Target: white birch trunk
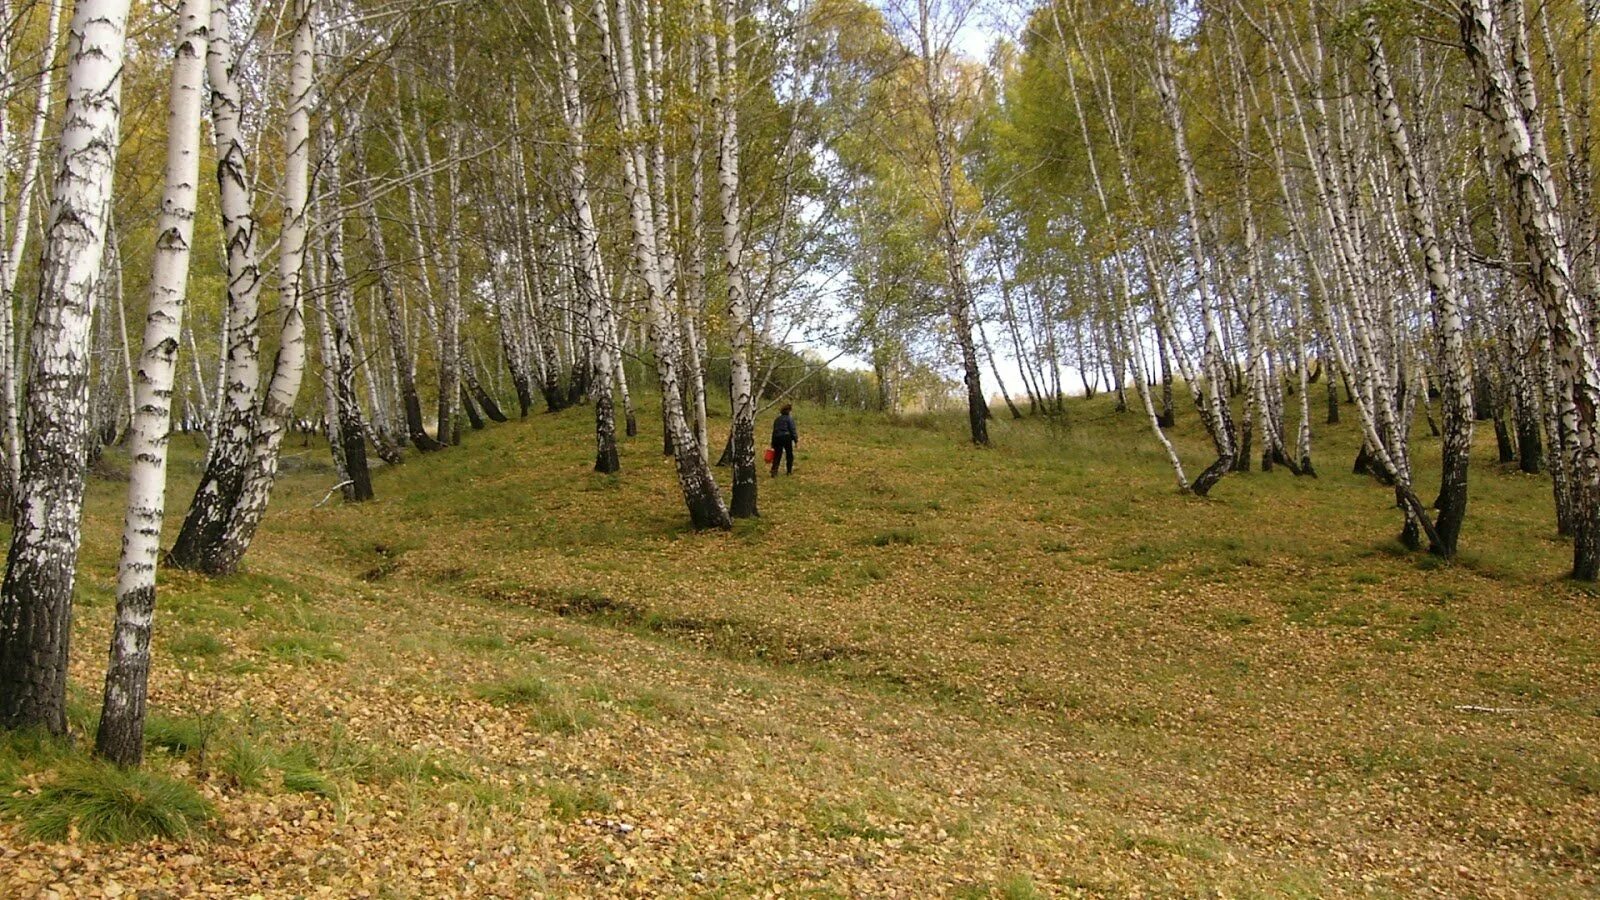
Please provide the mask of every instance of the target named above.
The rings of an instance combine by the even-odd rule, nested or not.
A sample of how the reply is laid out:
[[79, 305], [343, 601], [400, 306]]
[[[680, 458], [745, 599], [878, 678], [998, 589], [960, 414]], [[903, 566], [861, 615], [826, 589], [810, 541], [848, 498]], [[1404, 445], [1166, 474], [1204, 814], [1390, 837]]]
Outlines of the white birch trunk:
[[211, 0], [206, 68], [210, 86], [209, 107], [217, 159], [216, 170], [227, 273], [226, 329], [223, 335], [223, 380], [219, 388], [206, 467], [168, 558], [173, 565], [187, 569], [204, 569], [204, 559], [220, 541], [243, 488], [254, 429], [260, 385], [260, 255], [249, 162], [243, 134], [243, 93], [236, 74], [240, 56], [232, 40], [227, 0]]
[[1600, 575], [1600, 412], [1600, 364], [1586, 318], [1597, 298], [1583, 296], [1573, 274], [1564, 239], [1565, 232], [1550, 164], [1539, 137], [1537, 105], [1530, 86], [1516, 84], [1504, 61], [1505, 41], [1491, 0], [1460, 0], [1460, 22], [1464, 44], [1485, 98], [1483, 110], [1495, 132], [1496, 150], [1509, 183], [1529, 266], [1529, 280], [1543, 308], [1554, 372], [1557, 405], [1561, 412], [1561, 431], [1573, 486], [1574, 578], [1593, 581]]
[[[26, 247], [44, 144], [45, 130], [49, 120], [55, 83], [53, 62], [60, 37], [63, 0], [50, 0], [47, 16], [44, 61], [30, 130], [22, 164], [15, 173], [19, 181], [16, 211], [9, 241], [4, 227], [0, 227], [0, 298], [0, 448], [4, 454], [8, 511], [14, 502], [21, 478], [22, 456], [21, 416], [17, 367], [20, 363], [20, 334], [17, 325], [14, 292]], [[0, 142], [5, 161], [10, 159], [13, 148], [8, 132]], [[9, 42], [12, 7], [7, 2], [2, 18]], [[9, 132], [8, 117], [0, 112], [0, 128]], [[0, 176], [0, 188], [6, 187], [6, 179]], [[9, 70], [9, 49], [4, 58]], [[4, 193], [0, 193], [0, 206], [4, 205]], [[7, 224], [0, 216], [0, 226]]]
[[[657, 230], [644, 151], [637, 139], [631, 138], [622, 141], [621, 152], [637, 268], [645, 289], [662, 398], [664, 426], [671, 441], [680, 485], [694, 528], [729, 528], [732, 524], [718, 488], [699, 449], [684, 414], [676, 338], [678, 330], [673, 319], [660, 252], [662, 242]], [[642, 127], [638, 99], [638, 83], [634, 68], [629, 0], [618, 0], [615, 46], [611, 36], [606, 0], [598, 0], [595, 8], [601, 36], [618, 99], [619, 112], [624, 133], [637, 135]]]
[[595, 471], [608, 474], [620, 471], [613, 394], [613, 376], [621, 366], [615, 341], [614, 315], [601, 268], [599, 236], [591, 204], [587, 171], [587, 115], [578, 87], [577, 36], [571, 0], [562, 0], [560, 7], [561, 47], [560, 51], [562, 108], [568, 135], [568, 187], [576, 242], [577, 265], [573, 267], [594, 349], [594, 368], [591, 389], [596, 419], [596, 454]]
[[1435, 554], [1453, 557], [1467, 506], [1467, 477], [1473, 425], [1471, 383], [1464, 343], [1464, 321], [1456, 286], [1446, 263], [1435, 231], [1433, 200], [1423, 186], [1406, 127], [1393, 88], [1375, 17], [1368, 16], [1363, 25], [1376, 108], [1401, 178], [1409, 223], [1419, 246], [1438, 331], [1443, 382], [1444, 417], [1443, 467], [1437, 517], [1428, 530]]
[[184, 0], [178, 12], [178, 37], [171, 74], [165, 180], [133, 410], [130, 475], [117, 586], [117, 607], [95, 751], [120, 766], [137, 766], [142, 760], [145, 711], [156, 594], [156, 570], [165, 504], [167, 451], [171, 427], [171, 402], [177, 367], [191, 253], [199, 173], [201, 98], [209, 0]]
[[73, 589], [86, 473], [85, 442], [88, 423], [89, 346], [94, 296], [101, 274], [121, 120], [121, 79], [129, 4], [126, 0], [82, 0], [75, 9], [68, 47], [65, 119], [57, 150], [57, 166], [31, 344], [22, 465], [17, 507], [0, 601], [0, 728], [39, 726], [61, 735], [66, 729], [66, 683]]
[[732, 448], [733, 486], [730, 511], [733, 516], [747, 518], [759, 515], [756, 461], [756, 412], [750, 365], [754, 324], [751, 317], [746, 286], [744, 220], [740, 191], [740, 154], [737, 101], [738, 97], [737, 22], [733, 0], [721, 0], [721, 49], [717, 48], [717, 18], [713, 13], [711, 0], [702, 0], [706, 66], [717, 119], [718, 152], [717, 169], [723, 257], [728, 298], [732, 403]]
[[295, 23], [289, 65], [287, 126], [284, 139], [285, 155], [282, 226], [279, 241], [278, 275], [281, 322], [278, 354], [256, 420], [243, 487], [218, 544], [203, 563], [204, 570], [214, 575], [234, 572], [250, 544], [266, 510], [277, 473], [280, 446], [290, 424], [306, 366], [304, 299], [305, 287], [304, 273], [308, 227], [309, 171], [314, 44], [311, 0], [293, 0], [292, 12]]

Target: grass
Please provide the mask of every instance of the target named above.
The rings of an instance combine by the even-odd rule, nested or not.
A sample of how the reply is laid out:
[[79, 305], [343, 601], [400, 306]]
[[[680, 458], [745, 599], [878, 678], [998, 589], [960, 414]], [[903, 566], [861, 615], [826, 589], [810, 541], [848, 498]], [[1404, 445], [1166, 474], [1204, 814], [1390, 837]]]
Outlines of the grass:
[[170, 644], [169, 650], [175, 655], [189, 657], [213, 657], [227, 653], [228, 645], [214, 635], [202, 632], [187, 632]]
[[560, 820], [573, 820], [585, 815], [610, 813], [616, 809], [616, 801], [609, 793], [596, 787], [555, 782], [545, 785], [544, 791], [550, 815]]
[[271, 761], [270, 755], [247, 737], [239, 736], [228, 742], [217, 764], [218, 772], [239, 788], [246, 790], [260, 789], [266, 785]]
[[270, 636], [263, 641], [261, 647], [270, 658], [295, 665], [323, 662], [342, 662], [348, 657], [330, 638], [317, 635], [290, 634]]
[[[151, 687], [150, 776], [199, 788], [212, 798], [228, 841], [167, 837], [160, 860], [195, 854], [204, 884], [219, 893], [351, 894], [380, 882], [396, 896], [659, 894], [984, 897], [1105, 896], [1584, 895], [1600, 850], [1592, 829], [1600, 782], [1600, 631], [1592, 593], [1563, 579], [1569, 547], [1551, 536], [1548, 483], [1496, 470], [1490, 433], [1476, 458], [1461, 561], [1444, 564], [1399, 548], [1392, 494], [1348, 472], [1355, 429], [1316, 425], [1317, 480], [1276, 472], [1229, 475], [1205, 502], [1179, 495], [1144, 423], [1099, 401], [1071, 404], [1069, 425], [996, 419], [993, 449], [967, 447], [960, 416], [884, 417], [802, 408], [808, 438], [795, 478], [761, 479], [762, 518], [721, 535], [688, 532], [671, 468], [649, 434], [625, 443], [620, 477], [592, 476], [591, 413], [580, 408], [468, 433], [464, 447], [378, 471], [374, 504], [312, 508], [333, 482], [322, 445], [291, 439], [294, 458], [242, 574], [215, 581], [164, 569]], [[110, 619], [123, 484], [91, 484], [74, 648], [73, 746], [16, 735], [0, 740], [0, 795], [9, 807], [83, 775]], [[164, 885], [136, 844], [94, 850], [95, 871], [143, 888]], [[0, 839], [28, 873], [53, 854], [16, 810], [0, 818]], [[1210, 461], [1191, 413], [1171, 433], [1191, 469]], [[173, 497], [186, 497], [201, 448], [178, 437]], [[1418, 481], [1437, 478], [1437, 445], [1419, 437]], [[31, 895], [47, 885], [0, 876], [0, 895]], [[85, 894], [99, 885], [79, 870], [50, 876]]]
[[815, 806], [808, 817], [812, 828], [822, 836], [837, 840], [860, 839], [871, 841], [882, 841], [896, 836], [895, 832], [874, 824], [861, 801], [854, 801], [846, 804], [838, 805], [824, 802]]
[[91, 842], [129, 842], [153, 838], [186, 839], [201, 833], [214, 815], [210, 804], [187, 782], [153, 772], [121, 769], [105, 763], [76, 761], [58, 770], [36, 788], [0, 797], [0, 814], [18, 821], [20, 835], [32, 840], [61, 841], [72, 837]]
[[[478, 686], [474, 691], [480, 698], [499, 706], [523, 708], [529, 710], [527, 722], [539, 733], [568, 735], [575, 734], [594, 725], [598, 718], [565, 688], [555, 686], [537, 677], [523, 676], [504, 681]], [[600, 699], [592, 694], [588, 699]]]
[[145, 736], [147, 746], [163, 749], [178, 755], [203, 754], [215, 725], [200, 718], [183, 718], [160, 715], [147, 716]]
[[501, 706], [543, 705], [556, 699], [557, 691], [543, 679], [530, 676], [522, 676], [512, 679], [478, 686], [474, 691], [480, 698]]

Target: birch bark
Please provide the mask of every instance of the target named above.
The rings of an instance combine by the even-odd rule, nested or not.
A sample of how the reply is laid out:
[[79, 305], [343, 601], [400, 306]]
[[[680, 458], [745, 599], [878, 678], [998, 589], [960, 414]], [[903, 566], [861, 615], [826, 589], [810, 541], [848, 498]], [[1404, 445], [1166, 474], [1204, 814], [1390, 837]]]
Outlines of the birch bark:
[[89, 344], [95, 292], [100, 279], [119, 138], [123, 60], [129, 4], [126, 0], [82, 0], [75, 9], [68, 45], [65, 116], [57, 150], [56, 174], [31, 341], [30, 366], [23, 432], [22, 470], [5, 577], [0, 589], [0, 728], [39, 726], [59, 735], [66, 731], [66, 683], [74, 582], [86, 472], [85, 445], [88, 422]]

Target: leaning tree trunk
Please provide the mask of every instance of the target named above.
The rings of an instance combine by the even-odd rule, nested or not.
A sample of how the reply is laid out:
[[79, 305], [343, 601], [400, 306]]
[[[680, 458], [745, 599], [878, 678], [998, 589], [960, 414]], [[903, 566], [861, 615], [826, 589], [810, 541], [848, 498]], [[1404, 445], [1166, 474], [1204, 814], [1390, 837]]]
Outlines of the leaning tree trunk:
[[393, 276], [389, 269], [387, 246], [376, 204], [375, 187], [367, 175], [361, 147], [357, 146], [352, 156], [353, 174], [362, 192], [360, 204], [365, 226], [370, 263], [384, 316], [395, 373], [398, 377], [408, 440], [420, 451], [426, 452], [444, 449], [444, 445], [429, 436], [423, 424], [422, 407], [416, 383], [416, 366], [412, 357], [399, 300], [394, 289]]
[[122, 549], [118, 570], [117, 605], [100, 720], [96, 736], [96, 752], [119, 766], [138, 766], [142, 760], [150, 645], [156, 598], [156, 568], [165, 502], [166, 465], [171, 415], [171, 400], [179, 349], [193, 235], [199, 170], [201, 95], [209, 0], [185, 0], [179, 10], [178, 41], [171, 76], [165, 184], [134, 403], [130, 456], [131, 464]]
[[487, 418], [498, 423], [508, 422], [508, 418], [501, 409], [498, 403], [494, 398], [485, 388], [477, 376], [476, 367], [469, 361], [464, 360], [463, 371], [462, 375], [465, 387]]
[[86, 473], [85, 445], [88, 422], [89, 346], [94, 295], [100, 279], [116, 162], [128, 0], [80, 0], [73, 17], [67, 55], [66, 109], [57, 152], [56, 173], [31, 341], [21, 477], [5, 576], [0, 591], [0, 728], [39, 726], [59, 735], [66, 732], [66, 688], [73, 591]]
[[[1127, 356], [1132, 367], [1136, 390], [1155, 438], [1165, 451], [1180, 491], [1189, 491], [1191, 486], [1176, 450], [1162, 429], [1165, 422], [1157, 412], [1151, 397], [1148, 372], [1143, 360], [1143, 346], [1132, 316], [1132, 279], [1123, 250], [1119, 229], [1113, 224], [1111, 228], [1113, 265], [1117, 274], [1116, 295], [1117, 333], [1124, 335], [1124, 342], [1130, 349]], [[1083, 143], [1084, 154], [1099, 207], [1109, 222], [1114, 223], [1113, 212], [1102, 178], [1076, 76], [1070, 66], [1067, 70], [1069, 95], [1080, 126], [1079, 133]], [[1165, 367], [1162, 331], [1159, 325], [1156, 329], [1158, 352], [1162, 354]], [[1062, 24], [1058, 15], [1051, 16], [1058, 36], [1064, 37]], [[1169, 414], [1171, 403], [1169, 376], [1165, 400]], [[1074, 27], [1074, 32], [1081, 43], [1081, 33]]]
[[[675, 345], [677, 330], [673, 321], [660, 254], [662, 244], [656, 228], [645, 153], [636, 139], [619, 145], [636, 262], [645, 290], [667, 436], [671, 440], [679, 484], [694, 528], [731, 528], [731, 521], [704, 454], [700, 450], [684, 414], [678, 356]], [[609, 25], [609, 13], [605, 0], [597, 0], [595, 12], [601, 31], [601, 44], [615, 88], [622, 124], [626, 133], [639, 134], [641, 125], [628, 0], [618, 0], [615, 48]]]
[[1505, 64], [1503, 39], [1494, 5], [1488, 0], [1461, 0], [1459, 10], [1463, 41], [1485, 99], [1482, 109], [1494, 130], [1499, 158], [1511, 189], [1510, 194], [1522, 232], [1530, 282], [1542, 305], [1555, 377], [1555, 404], [1560, 411], [1560, 429], [1572, 491], [1572, 520], [1574, 543], [1573, 578], [1593, 582], [1600, 574], [1600, 411], [1600, 366], [1586, 316], [1596, 298], [1583, 296], [1574, 277], [1564, 239], [1565, 232], [1550, 164], [1534, 140], [1538, 109], [1519, 93]]
[[295, 26], [290, 57], [288, 117], [285, 131], [284, 214], [279, 244], [279, 286], [281, 323], [277, 359], [256, 419], [242, 489], [218, 541], [201, 550], [198, 568], [214, 576], [235, 572], [251, 542], [268, 505], [277, 474], [281, 442], [288, 429], [303, 378], [306, 360], [304, 303], [310, 140], [310, 108], [312, 104], [314, 36], [309, 0], [294, 0], [292, 7]]
[[231, 40], [227, 0], [212, 0], [206, 65], [210, 87], [209, 106], [217, 158], [216, 169], [227, 273], [225, 361], [206, 465], [167, 561], [183, 569], [202, 569], [204, 552], [218, 543], [242, 491], [255, 424], [260, 372], [259, 298], [261, 286], [259, 253], [246, 146], [242, 128], [242, 90], [237, 78], [238, 55]]
[[1464, 343], [1464, 323], [1456, 286], [1445, 263], [1435, 231], [1433, 201], [1422, 185], [1406, 128], [1395, 96], [1375, 17], [1369, 15], [1364, 23], [1368, 67], [1373, 81], [1374, 97], [1385, 135], [1402, 179], [1409, 222], [1420, 249], [1439, 334], [1442, 375], [1444, 432], [1441, 482], [1433, 533], [1437, 541], [1431, 550], [1439, 556], [1454, 557], [1467, 506], [1467, 482], [1473, 423], [1472, 391]]
[[[620, 472], [612, 375], [619, 366], [612, 309], [601, 267], [599, 238], [589, 195], [585, 139], [587, 120], [578, 86], [577, 39], [571, 0], [562, 0], [560, 12], [564, 40], [560, 52], [560, 75], [563, 113], [569, 134], [568, 159], [568, 190], [575, 224], [578, 261], [575, 274], [593, 344], [594, 375], [591, 391], [595, 409], [596, 459], [594, 471], [607, 474]], [[552, 359], [550, 379], [554, 378], [555, 365]]]
[[1204, 334], [1200, 375], [1208, 401], [1207, 420], [1218, 458], [1194, 480], [1190, 490], [1203, 497], [1232, 468], [1235, 450], [1231, 417], [1225, 392], [1220, 328], [1213, 305], [1211, 261], [1213, 256], [1205, 246], [1206, 232], [1200, 201], [1200, 181], [1188, 146], [1184, 120], [1170, 72], [1170, 30], [1164, 28], [1157, 38], [1155, 74], [1157, 89], [1167, 122], [1173, 133], [1173, 145], [1182, 181], [1189, 222], [1187, 229], [1191, 255], [1197, 274], [1197, 291]]
[[325, 368], [332, 377], [335, 401], [333, 431], [342, 450], [346, 477], [351, 483], [345, 499], [355, 503], [373, 499], [374, 494], [366, 450], [366, 428], [356, 387], [355, 357], [352, 334], [354, 313], [344, 254], [343, 216], [338, 213], [342, 187], [339, 149], [330, 118], [325, 118], [322, 125], [323, 149], [326, 157], [322, 165], [326, 202], [319, 201], [318, 212], [326, 214], [321, 223], [325, 261], [324, 296], [325, 322], [332, 359], [325, 361]]

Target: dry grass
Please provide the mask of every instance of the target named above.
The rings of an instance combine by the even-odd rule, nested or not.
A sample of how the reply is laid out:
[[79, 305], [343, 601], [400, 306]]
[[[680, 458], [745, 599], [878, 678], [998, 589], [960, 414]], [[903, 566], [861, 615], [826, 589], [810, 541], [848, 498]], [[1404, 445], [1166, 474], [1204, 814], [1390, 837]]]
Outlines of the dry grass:
[[[1178, 496], [1141, 423], [1100, 403], [1074, 405], [1071, 427], [996, 421], [997, 450], [964, 447], [956, 419], [894, 425], [876, 417], [801, 410], [806, 436], [795, 478], [761, 479], [763, 517], [728, 534], [692, 535], [658, 443], [646, 435], [627, 444], [620, 479], [590, 474], [584, 409], [469, 434], [466, 447], [380, 474], [375, 504], [309, 510], [331, 481], [314, 446], [280, 493], [245, 576], [211, 584], [181, 573], [164, 576], [152, 704], [171, 720], [215, 723], [214, 752], [159, 753], [153, 765], [194, 780], [221, 816], [211, 842], [168, 841], [68, 851], [1, 828], [0, 896], [120, 886], [233, 893], [401, 896], [662, 894], [859, 896], [1258, 895], [1410, 894], [1576, 896], [1594, 892], [1600, 873], [1600, 633], [1591, 592], [1561, 580], [1567, 549], [1550, 538], [1547, 483], [1495, 470], [1480, 453], [1463, 562], [1444, 566], [1398, 550], [1390, 495], [1349, 474], [1351, 429], [1318, 429], [1320, 480], [1259, 473], [1226, 479], [1208, 503]], [[103, 666], [119, 486], [96, 484], [73, 674], [87, 700]], [[13, 780], [39, 782], [59, 760], [25, 755], [10, 762]], [[1181, 431], [1191, 464], [1204, 464], [1190, 420]]]

